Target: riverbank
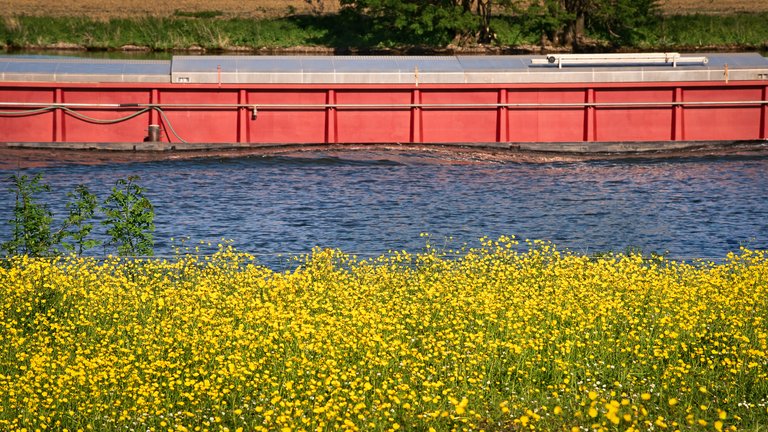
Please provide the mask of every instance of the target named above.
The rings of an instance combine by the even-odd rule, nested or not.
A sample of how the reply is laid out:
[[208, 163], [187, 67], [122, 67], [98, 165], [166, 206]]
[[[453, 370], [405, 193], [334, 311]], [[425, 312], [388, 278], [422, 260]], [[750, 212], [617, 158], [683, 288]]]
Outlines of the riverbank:
[[105, 19], [47, 15], [42, 16], [22, 15], [4, 16], [0, 22], [0, 49], [10, 53], [21, 50], [84, 52], [168, 53], [180, 52], [218, 54], [438, 54], [516, 54], [571, 51], [590, 52], [641, 51], [768, 51], [768, 12], [740, 13], [725, 15], [663, 15], [653, 25], [637, 30], [643, 36], [634, 43], [616, 46], [600, 35], [591, 35], [575, 47], [543, 44], [539, 35], [526, 30], [518, 17], [497, 17], [492, 22], [497, 37], [494, 43], [483, 45], [476, 44], [433, 46], [423, 46], [395, 39], [390, 35], [368, 35], [338, 14], [312, 15], [292, 15], [268, 18], [223, 18], [218, 11], [187, 13], [179, 11], [170, 16], [151, 16]]

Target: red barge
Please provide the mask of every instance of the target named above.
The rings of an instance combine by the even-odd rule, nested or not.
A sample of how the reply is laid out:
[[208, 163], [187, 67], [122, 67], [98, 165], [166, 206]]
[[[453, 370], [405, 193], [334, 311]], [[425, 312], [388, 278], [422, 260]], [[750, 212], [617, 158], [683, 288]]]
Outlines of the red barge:
[[681, 55], [673, 53], [601, 55], [388, 57], [262, 56], [177, 56], [167, 61], [150, 61], [0, 56], [0, 148], [187, 149], [336, 144], [377, 144], [381, 143], [465, 145], [546, 151], [601, 151], [679, 148], [683, 145], [718, 142], [764, 144], [768, 138], [768, 59], [756, 54]]

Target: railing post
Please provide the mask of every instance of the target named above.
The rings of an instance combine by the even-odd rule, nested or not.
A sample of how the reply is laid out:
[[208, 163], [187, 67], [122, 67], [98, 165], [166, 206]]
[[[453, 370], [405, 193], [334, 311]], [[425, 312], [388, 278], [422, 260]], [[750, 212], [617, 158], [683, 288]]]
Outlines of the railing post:
[[243, 105], [247, 105], [247, 95], [245, 90], [241, 89], [238, 93], [238, 104], [239, 105], [237, 112], [237, 121], [238, 125], [237, 140], [238, 143], [243, 143], [248, 142], [248, 109]]
[[508, 93], [507, 89], [500, 89], [498, 96], [499, 110], [498, 108], [497, 131], [496, 138], [498, 142], [509, 142], [508, 108], [506, 105], [508, 102]]
[[762, 100], [764, 103], [762, 104], [760, 125], [761, 123], [760, 134], [760, 139], [768, 139], [768, 85], [763, 86], [762, 93]]
[[[587, 105], [585, 108], [584, 123], [584, 131], [583, 140], [587, 142], [595, 141], [596, 137], [596, 133], [595, 128], [596, 128], [595, 115], [595, 107], [591, 105]], [[595, 101], [595, 93], [594, 88], [588, 88], [585, 92], [585, 104], [593, 104]]]
[[[53, 142], [64, 142], [64, 111], [60, 108], [54, 109], [53, 128]], [[60, 88], [55, 88], [54, 93], [54, 103], [57, 104], [63, 103], [63, 90]]]
[[[151, 108], [149, 111], [148, 120], [148, 136], [151, 136], [150, 128], [154, 125], [160, 125], [161, 123], [159, 114], [155, 108]], [[156, 105], [160, 103], [159, 96], [159, 90], [155, 88], [150, 89], [149, 96], [149, 104]], [[166, 139], [171, 142], [168, 131], [163, 128], [165, 135]], [[158, 139], [162, 141], [162, 137]]]
[[674, 141], [681, 141], [684, 139], [683, 126], [683, 107], [681, 103], [683, 102], [683, 92], [681, 87], [675, 87], [673, 97], [673, 101], [674, 103], [672, 109], [672, 130], [671, 139]]
[[410, 143], [421, 143], [423, 139], [422, 121], [421, 104], [421, 92], [417, 89], [413, 89], [411, 95], [411, 100], [412, 108], [411, 106]]
[[336, 103], [336, 94], [334, 89], [328, 89], [326, 96], [326, 117], [325, 144], [333, 144], [337, 143], [337, 134]]
[[[159, 116], [156, 110], [154, 108], [149, 110], [149, 125], [154, 125], [159, 124]], [[154, 105], [155, 104], [159, 104], [159, 93], [158, 89], [151, 89], [150, 94], [149, 103]]]

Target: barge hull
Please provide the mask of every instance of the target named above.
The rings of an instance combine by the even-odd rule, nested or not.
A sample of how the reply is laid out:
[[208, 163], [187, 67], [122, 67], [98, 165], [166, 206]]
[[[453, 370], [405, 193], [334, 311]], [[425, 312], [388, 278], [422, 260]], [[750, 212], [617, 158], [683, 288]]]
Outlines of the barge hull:
[[224, 85], [152, 86], [129, 84], [80, 84], [0, 83], [0, 100], [21, 102], [24, 106], [0, 107], [0, 111], [16, 114], [0, 117], [0, 142], [142, 142], [148, 135], [149, 125], [161, 126], [160, 142], [219, 143], [288, 143], [329, 144], [346, 143], [545, 142], [622, 142], [764, 140], [768, 137], [768, 124], [766, 120], [768, 83], [756, 81], [725, 84], [681, 83], [511, 86], [423, 85], [419, 87], [359, 85], [325, 86]]
[[734, 141], [763, 141], [768, 139], [768, 60], [758, 55], [722, 55], [705, 65], [687, 67], [643, 66], [546, 68], [533, 65], [535, 59], [508, 57], [369, 58], [183, 57], [165, 62], [0, 59], [0, 143], [139, 143], [148, 140], [171, 144], [228, 144], [247, 145], [293, 143], [315, 145], [396, 143], [411, 144], [468, 143], [517, 143], [521, 144]]

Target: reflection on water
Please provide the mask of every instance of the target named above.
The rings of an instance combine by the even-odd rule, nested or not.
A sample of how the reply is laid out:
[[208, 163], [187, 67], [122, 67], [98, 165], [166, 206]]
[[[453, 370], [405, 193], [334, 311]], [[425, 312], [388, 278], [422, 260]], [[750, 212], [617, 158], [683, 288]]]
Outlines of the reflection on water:
[[[742, 245], [768, 249], [768, 163], [768, 157], [691, 158], [534, 164], [452, 160], [426, 155], [380, 152], [326, 153], [285, 156], [60, 166], [25, 170], [29, 174], [41, 172], [56, 193], [50, 194], [48, 203], [59, 215], [64, 211], [65, 193], [82, 182], [103, 198], [118, 178], [139, 174], [156, 209], [158, 254], [171, 254], [170, 238], [190, 237], [193, 241], [231, 239], [238, 248], [256, 253], [282, 253], [305, 252], [314, 246], [337, 247], [349, 252], [378, 254], [391, 250], [418, 250], [425, 244], [419, 233], [428, 231], [439, 244], [451, 236], [450, 248], [474, 242], [480, 237], [513, 234], [520, 238], [545, 239], [579, 252], [622, 251], [631, 248], [668, 253], [676, 258], [721, 257]], [[0, 220], [10, 220], [13, 195], [0, 194]], [[2, 170], [0, 187], [6, 191], [11, 170]], [[9, 238], [9, 226], [5, 223], [0, 230], [0, 240]]]

